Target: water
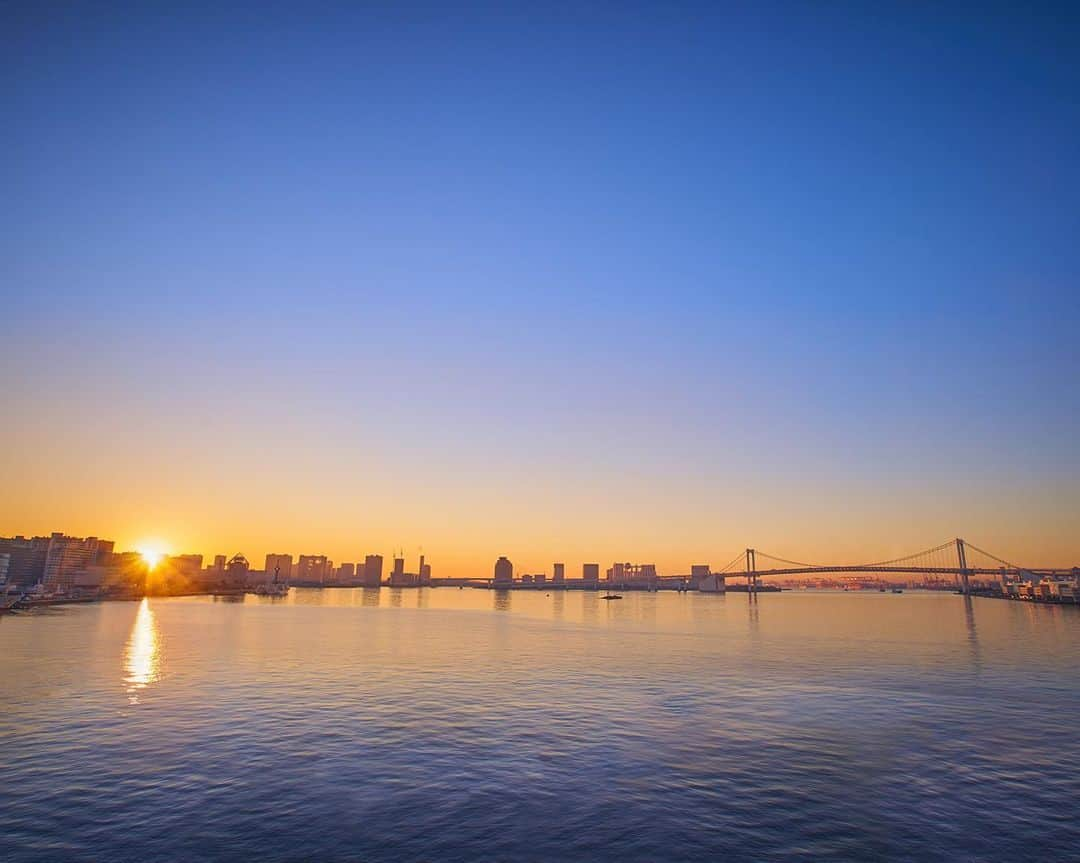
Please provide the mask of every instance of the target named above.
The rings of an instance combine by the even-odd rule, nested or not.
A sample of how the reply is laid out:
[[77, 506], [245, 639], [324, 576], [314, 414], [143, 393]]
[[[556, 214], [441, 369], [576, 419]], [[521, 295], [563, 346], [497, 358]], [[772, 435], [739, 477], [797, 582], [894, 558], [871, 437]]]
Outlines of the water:
[[4, 669], [0, 718], [0, 860], [296, 860], [1080, 860], [1080, 673], [1080, 610], [935, 594], [764, 594], [753, 604], [743, 595], [628, 594], [618, 603], [589, 594], [439, 590], [295, 590], [286, 601], [248, 596], [242, 603], [193, 598], [73, 606], [0, 619], [0, 653]]

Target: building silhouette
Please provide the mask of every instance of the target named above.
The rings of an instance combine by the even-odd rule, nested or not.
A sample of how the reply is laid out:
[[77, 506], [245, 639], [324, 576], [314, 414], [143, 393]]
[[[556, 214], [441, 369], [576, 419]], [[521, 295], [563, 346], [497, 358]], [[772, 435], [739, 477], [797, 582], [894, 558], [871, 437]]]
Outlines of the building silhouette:
[[239, 589], [245, 587], [247, 582], [250, 565], [247, 559], [243, 555], [238, 553], [231, 558], [226, 565], [223, 583], [225, 587], [233, 589]]
[[582, 570], [582, 578], [586, 585], [598, 585], [599, 581], [599, 564], [593, 563], [584, 563]]
[[114, 542], [91, 537], [84, 538], [70, 537], [58, 532], [51, 535], [45, 560], [43, 575], [41, 581], [45, 587], [54, 590], [67, 590], [73, 586], [75, 574], [91, 565], [105, 562], [113, 551]]
[[264, 569], [268, 577], [272, 578], [277, 571], [277, 576], [280, 581], [287, 582], [292, 578], [293, 559], [291, 554], [276, 554], [272, 553], [266, 555]]
[[343, 563], [336, 569], [336, 580], [338, 583], [351, 582], [355, 576], [355, 565], [352, 563]]
[[565, 563], [553, 563], [553, 578], [552, 580], [554, 584], [563, 584], [565, 581]]
[[300, 555], [294, 573], [297, 582], [324, 584], [327, 580], [331, 564], [326, 555]]
[[383, 562], [383, 557], [380, 555], [366, 555], [363, 571], [363, 584], [367, 587], [378, 587], [382, 584]]
[[500, 556], [496, 562], [494, 568], [494, 583], [500, 585], [511, 584], [513, 581], [513, 566], [510, 560], [504, 556]]
[[7, 583], [11, 586], [30, 587], [42, 581], [51, 537], [40, 536], [29, 538], [21, 536], [0, 538], [0, 554], [8, 555]]

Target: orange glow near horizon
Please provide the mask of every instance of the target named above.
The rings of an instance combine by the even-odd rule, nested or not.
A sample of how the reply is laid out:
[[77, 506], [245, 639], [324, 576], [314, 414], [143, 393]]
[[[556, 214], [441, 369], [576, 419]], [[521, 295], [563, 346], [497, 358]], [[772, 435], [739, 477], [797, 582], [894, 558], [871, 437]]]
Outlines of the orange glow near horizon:
[[140, 554], [150, 570], [153, 570], [167, 553], [163, 544], [155, 540], [156, 541], [141, 541], [135, 545], [136, 551]]

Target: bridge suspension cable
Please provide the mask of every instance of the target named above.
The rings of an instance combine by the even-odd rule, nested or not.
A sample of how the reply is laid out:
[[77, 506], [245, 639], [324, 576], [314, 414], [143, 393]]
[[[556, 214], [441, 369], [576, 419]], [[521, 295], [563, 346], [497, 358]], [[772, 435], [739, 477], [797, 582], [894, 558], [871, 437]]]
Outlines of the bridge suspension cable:
[[827, 569], [827, 567], [822, 567], [816, 564], [812, 564], [803, 562], [790, 560], [778, 557], [759, 550], [755, 549], [755, 555], [766, 558], [770, 560], [798, 567], [811, 568], [818, 568]]
[[1007, 567], [1008, 568], [1020, 571], [1027, 571], [1027, 567], [1023, 567], [1002, 559], [974, 545], [969, 542], [965, 541], [965, 547], [975, 551], [994, 561]]
[[[868, 563], [862, 563], [852, 567], [846, 564], [844, 568], [870, 568], [890, 566], [927, 558], [935, 559], [939, 555], [954, 545], [955, 540], [949, 540], [939, 545], [911, 554], [891, 559]], [[827, 565], [815, 564], [783, 558], [760, 550], [754, 550], [757, 556], [771, 561], [796, 567], [827, 571], [831, 568]], [[982, 551], [972, 546], [968, 546], [978, 551]]]
[[718, 574], [727, 572], [738, 563], [744, 562], [745, 558], [745, 553], [740, 551], [729, 563], [719, 570], [715, 572]]
[[859, 564], [859, 566], [873, 567], [886, 566], [910, 561], [919, 558], [931, 556], [954, 545], [955, 540], [949, 540], [941, 544], [932, 548], [912, 554], [892, 559], [870, 563]]

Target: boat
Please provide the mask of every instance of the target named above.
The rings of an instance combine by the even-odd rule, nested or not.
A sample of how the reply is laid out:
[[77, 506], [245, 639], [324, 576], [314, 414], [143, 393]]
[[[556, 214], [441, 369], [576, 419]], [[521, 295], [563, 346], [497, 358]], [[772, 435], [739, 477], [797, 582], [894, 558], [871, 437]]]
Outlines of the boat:
[[903, 589], [899, 588], [894, 588], [890, 591], [894, 594], [901, 594], [904, 592]]
[[254, 592], [258, 595], [276, 597], [284, 597], [289, 593], [290, 587], [288, 583], [279, 579], [280, 567], [275, 567], [273, 580], [270, 582], [264, 582], [257, 585]]

